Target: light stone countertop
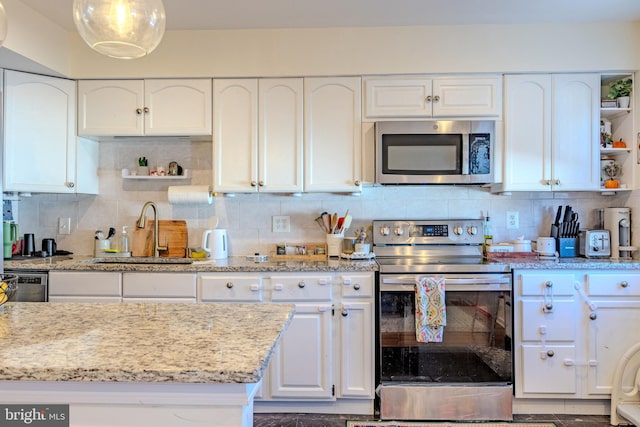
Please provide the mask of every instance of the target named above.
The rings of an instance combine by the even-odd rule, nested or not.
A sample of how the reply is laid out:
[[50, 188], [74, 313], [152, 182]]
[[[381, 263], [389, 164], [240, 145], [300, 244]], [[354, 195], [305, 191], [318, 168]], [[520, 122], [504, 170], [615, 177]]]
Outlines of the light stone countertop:
[[182, 383], [255, 383], [261, 379], [276, 345], [293, 316], [294, 306], [287, 304], [249, 304], [57, 303], [21, 303], [5, 303], [0, 314], [0, 380], [39, 381], [175, 382]]
[[294, 261], [274, 260], [270, 257], [267, 262], [257, 262], [249, 261], [244, 257], [232, 257], [222, 260], [195, 260], [190, 264], [172, 264], [170, 259], [166, 263], [152, 264], [108, 263], [97, 263], [94, 258], [86, 257], [49, 257], [15, 261], [10, 259], [4, 260], [4, 270], [48, 270], [83, 271], [133, 271], [156, 272], [323, 272], [340, 271], [345, 272], [376, 271], [378, 266], [375, 260], [360, 260], [356, 261], [334, 258], [322, 261]]
[[[171, 264], [170, 260], [165, 264], [96, 263], [94, 259], [89, 257], [51, 257], [16, 261], [4, 260], [4, 270], [48, 270], [85, 271], [133, 271], [156, 272], [327, 272], [336, 271], [347, 272], [378, 271], [378, 265], [375, 260], [354, 261], [341, 259], [329, 259], [325, 261], [283, 261], [270, 259], [266, 262], [258, 262], [248, 261], [243, 257], [230, 257], [224, 260], [195, 261], [190, 264]], [[640, 260], [617, 260], [575, 257], [550, 260], [505, 259], [497, 263], [508, 265], [512, 269], [536, 269], [541, 270], [564, 269], [608, 270], [617, 269], [627, 270], [640, 269]]]

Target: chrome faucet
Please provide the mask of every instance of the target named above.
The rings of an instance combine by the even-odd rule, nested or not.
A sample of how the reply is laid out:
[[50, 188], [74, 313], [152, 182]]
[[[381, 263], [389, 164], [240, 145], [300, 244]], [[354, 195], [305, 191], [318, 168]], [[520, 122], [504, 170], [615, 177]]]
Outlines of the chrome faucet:
[[149, 206], [153, 208], [154, 220], [153, 243], [154, 253], [154, 257], [159, 257], [159, 252], [167, 250], [169, 248], [166, 246], [159, 246], [159, 223], [157, 211], [157, 208], [154, 202], [149, 201], [144, 204], [141, 213], [136, 223], [136, 228], [143, 229], [146, 225], [146, 211]]

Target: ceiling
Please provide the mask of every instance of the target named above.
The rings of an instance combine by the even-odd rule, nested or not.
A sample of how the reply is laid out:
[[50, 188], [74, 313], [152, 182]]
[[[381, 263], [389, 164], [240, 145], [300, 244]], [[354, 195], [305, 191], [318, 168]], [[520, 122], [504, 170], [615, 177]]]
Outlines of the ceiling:
[[[640, 21], [640, 0], [404, 0], [174, 0], [164, 0], [167, 19], [167, 30], [253, 29], [262, 28], [303, 28], [435, 25], [503, 24], [574, 23], [628, 21]], [[75, 31], [71, 14], [73, 0], [21, 0], [22, 2], [70, 31]]]

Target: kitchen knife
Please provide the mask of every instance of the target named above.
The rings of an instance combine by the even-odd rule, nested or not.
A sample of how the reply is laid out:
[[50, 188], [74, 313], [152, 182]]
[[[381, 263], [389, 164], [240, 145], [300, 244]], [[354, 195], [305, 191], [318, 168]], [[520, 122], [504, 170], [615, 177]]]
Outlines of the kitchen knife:
[[562, 206], [560, 205], [557, 210], [555, 220], [551, 227], [551, 230], [550, 237], [557, 238], [559, 237], [560, 231], [560, 222], [562, 211]]

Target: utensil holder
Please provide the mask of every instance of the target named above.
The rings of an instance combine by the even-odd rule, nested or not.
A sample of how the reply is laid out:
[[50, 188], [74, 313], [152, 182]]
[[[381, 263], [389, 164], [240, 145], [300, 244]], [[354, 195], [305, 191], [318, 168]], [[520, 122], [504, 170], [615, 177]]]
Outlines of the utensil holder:
[[573, 237], [571, 238], [557, 238], [557, 250], [559, 254], [559, 257], [578, 257], [578, 238]]
[[344, 238], [344, 232], [339, 234], [327, 234], [327, 255], [330, 257], [339, 257], [342, 251], [343, 240]]

